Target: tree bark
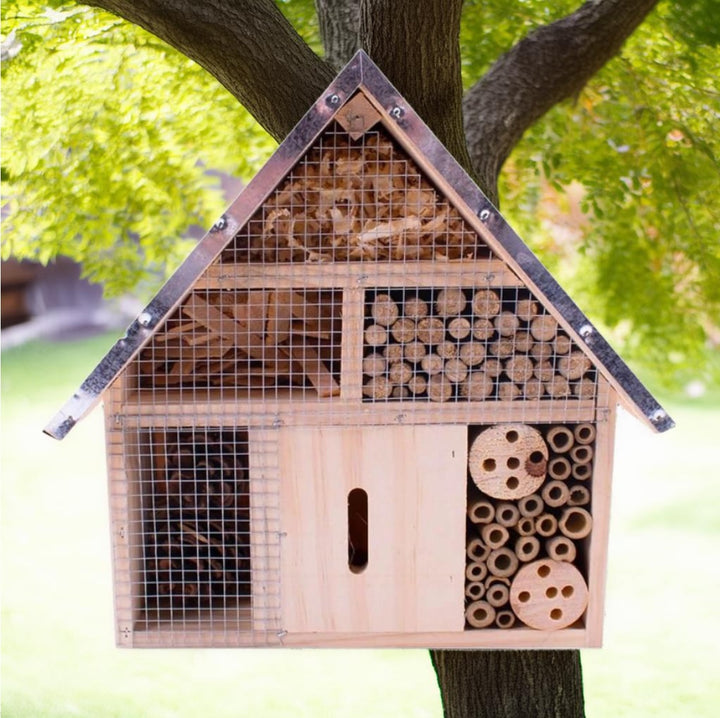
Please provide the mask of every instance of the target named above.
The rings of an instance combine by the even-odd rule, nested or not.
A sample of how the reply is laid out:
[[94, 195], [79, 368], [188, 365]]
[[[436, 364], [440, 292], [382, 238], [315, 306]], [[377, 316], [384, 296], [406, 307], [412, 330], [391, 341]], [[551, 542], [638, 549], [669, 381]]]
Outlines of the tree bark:
[[582, 678], [579, 651], [491, 651], [430, 651], [442, 695], [445, 718], [581, 718], [585, 715]]
[[492, 197], [497, 197], [495, 188], [502, 165], [525, 131], [557, 103], [580, 92], [589, 79], [609, 60], [617, 54], [625, 41], [659, 0], [588, 0], [574, 13], [531, 33], [495, 62], [488, 72], [467, 91], [464, 100], [465, 132], [473, 164], [481, 187], [488, 188]]
[[359, 31], [360, 27], [360, 3], [356, 0], [315, 0], [315, 5], [318, 17], [320, 32], [325, 52], [325, 60], [336, 70], [340, 70], [351, 58], [360, 47]]

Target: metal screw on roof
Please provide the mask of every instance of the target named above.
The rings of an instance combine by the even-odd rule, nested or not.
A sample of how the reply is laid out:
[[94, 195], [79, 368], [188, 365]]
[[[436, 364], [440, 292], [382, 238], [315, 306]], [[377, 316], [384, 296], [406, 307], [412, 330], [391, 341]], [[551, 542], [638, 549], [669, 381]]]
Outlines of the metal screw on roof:
[[145, 311], [138, 316], [138, 322], [141, 326], [146, 327], [150, 326], [152, 323], [152, 316], [149, 312]]
[[650, 415], [650, 420], [654, 423], [658, 423], [662, 421], [667, 418], [667, 414], [663, 409], [659, 409], [655, 411]]
[[403, 108], [399, 106], [394, 106], [396, 107], [393, 107], [390, 113], [394, 118], [399, 119], [403, 116], [404, 112]]
[[335, 94], [331, 94], [333, 95], [329, 96], [328, 101], [330, 104], [335, 105], [339, 103], [340, 99], [339, 95]]
[[491, 214], [489, 210], [488, 209], [484, 209], [480, 212], [479, 216], [480, 220], [484, 222], [488, 220]]
[[220, 231], [224, 229], [227, 225], [227, 219], [223, 216], [216, 221], [216, 222], [213, 226], [213, 230], [216, 231]]
[[580, 327], [579, 332], [580, 336], [586, 339], [593, 334], [593, 328], [590, 324], [586, 324]]

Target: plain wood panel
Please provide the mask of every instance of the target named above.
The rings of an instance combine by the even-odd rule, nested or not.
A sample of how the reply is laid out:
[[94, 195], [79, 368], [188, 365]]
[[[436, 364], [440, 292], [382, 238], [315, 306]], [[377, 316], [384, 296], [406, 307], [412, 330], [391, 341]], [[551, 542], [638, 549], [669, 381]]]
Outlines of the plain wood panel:
[[[316, 427], [280, 430], [281, 518], [284, 533], [281, 558], [284, 631], [402, 632], [463, 630], [466, 429], [461, 426], [358, 428]], [[368, 494], [368, 528], [369, 561], [363, 573], [352, 573], [348, 566], [347, 505], [350, 490], [362, 487]]]

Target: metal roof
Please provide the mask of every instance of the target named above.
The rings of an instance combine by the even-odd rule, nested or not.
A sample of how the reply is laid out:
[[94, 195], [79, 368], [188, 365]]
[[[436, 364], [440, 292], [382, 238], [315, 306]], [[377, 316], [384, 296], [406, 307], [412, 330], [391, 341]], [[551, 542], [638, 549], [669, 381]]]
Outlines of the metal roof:
[[674, 426], [673, 420], [602, 336], [453, 157], [366, 54], [360, 50], [295, 127], [264, 166], [219, 219], [177, 270], [73, 395], [50, 421], [43, 431], [60, 440], [99, 402], [103, 393], [151, 337], [156, 327], [191, 288], [203, 272], [232, 240], [256, 209], [283, 179], [313, 142], [357, 91], [361, 91], [382, 115], [383, 125], [414, 159], [452, 191], [448, 198], [492, 249], [522, 278], [530, 284], [540, 300], [554, 307], [566, 329], [618, 393], [623, 404], [657, 432], [666, 431]]

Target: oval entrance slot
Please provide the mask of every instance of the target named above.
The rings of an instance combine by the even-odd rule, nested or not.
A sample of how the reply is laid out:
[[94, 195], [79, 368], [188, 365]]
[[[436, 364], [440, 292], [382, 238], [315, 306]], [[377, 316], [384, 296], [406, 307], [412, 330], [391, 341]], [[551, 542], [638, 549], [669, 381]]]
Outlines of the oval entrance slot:
[[368, 562], [368, 499], [367, 492], [360, 488], [355, 488], [348, 493], [348, 566], [350, 571], [354, 573], [360, 573], [365, 570]]

